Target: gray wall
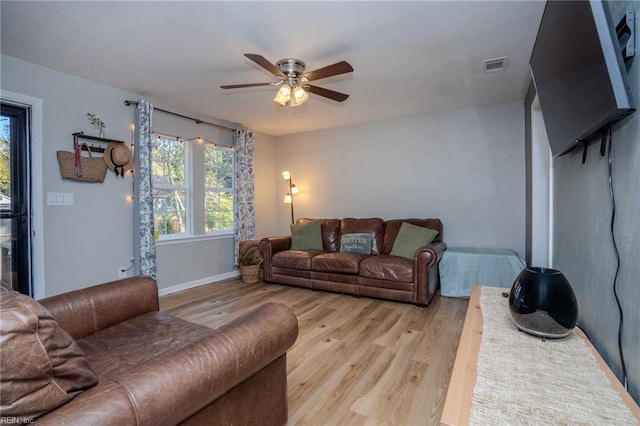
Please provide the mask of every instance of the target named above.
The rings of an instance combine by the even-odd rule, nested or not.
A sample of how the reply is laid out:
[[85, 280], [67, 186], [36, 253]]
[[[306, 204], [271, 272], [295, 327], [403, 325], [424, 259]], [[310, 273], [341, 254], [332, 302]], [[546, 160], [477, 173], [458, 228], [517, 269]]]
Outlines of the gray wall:
[[[608, 181], [607, 160], [599, 155], [599, 143], [590, 147], [587, 164], [581, 165], [581, 150], [553, 160], [554, 184], [553, 188], [554, 200], [553, 265], [564, 272], [575, 290], [579, 306], [579, 323], [590, 336], [598, 350], [620, 378], [621, 372], [617, 343], [619, 316], [612, 288], [616, 266], [616, 261], [610, 233], [611, 210]], [[613, 136], [613, 178], [616, 201], [615, 235], [620, 254], [620, 268], [617, 287], [624, 315], [624, 325], [622, 342], [629, 378], [629, 391], [636, 401], [640, 401], [640, 289], [640, 245], [637, 240], [640, 235], [640, 113], [636, 113], [614, 127]], [[636, 107], [640, 101], [640, 63], [636, 57], [629, 70]], [[638, 9], [636, 2], [611, 2], [610, 7], [615, 22], [628, 10]]]
[[[36, 201], [43, 204], [44, 227], [36, 232], [44, 233], [44, 276], [46, 296], [117, 278], [119, 265], [127, 265], [132, 253], [132, 203], [126, 199], [126, 195], [131, 193], [132, 178], [129, 174], [122, 180], [109, 171], [103, 184], [95, 184], [67, 181], [61, 179], [56, 158], [56, 150], [73, 151], [73, 132], [83, 131], [89, 134], [96, 134], [86, 118], [86, 112], [94, 112], [106, 122], [106, 137], [130, 142], [130, 121], [134, 115], [121, 103], [130, 93], [2, 55], [1, 89], [42, 99], [43, 113], [42, 164], [32, 165], [42, 170], [44, 198]], [[46, 206], [46, 192], [74, 193], [74, 206]]]
[[[525, 248], [525, 198], [524, 109], [522, 101], [497, 105], [409, 117], [366, 124], [292, 135], [279, 138], [277, 149], [278, 172], [289, 169], [300, 192], [295, 197], [295, 217], [380, 217], [384, 218], [437, 217], [443, 221], [444, 241], [450, 246], [463, 246], [509, 248], [515, 250], [523, 257]], [[279, 192], [278, 227], [279, 234], [289, 234], [290, 208], [281, 201], [288, 188], [279, 173], [276, 177]]]
[[[55, 151], [73, 149], [71, 133], [79, 131], [95, 134], [86, 118], [86, 112], [94, 112], [106, 122], [106, 137], [125, 141], [130, 144], [130, 123], [133, 118], [133, 107], [124, 107], [124, 99], [139, 99], [139, 95], [17, 59], [2, 54], [0, 87], [4, 90], [41, 99], [43, 108], [43, 139], [35, 142], [41, 145], [43, 164], [33, 164], [34, 168], [41, 170], [43, 195], [34, 202], [43, 204], [43, 229], [36, 229], [37, 235], [44, 235], [43, 281], [36, 284], [44, 289], [38, 295], [48, 296], [118, 278], [118, 266], [128, 265], [133, 253], [133, 204], [127, 197], [132, 194], [132, 178], [129, 174], [122, 180], [109, 171], [103, 184], [92, 184], [61, 180]], [[158, 243], [158, 284], [162, 292], [204, 283], [234, 275], [232, 241], [230, 237], [216, 237], [187, 242]], [[269, 136], [256, 134], [256, 191], [260, 194], [256, 210], [258, 215], [257, 232], [262, 236], [275, 234], [274, 209], [274, 139]], [[190, 121], [174, 120], [158, 112], [154, 116], [154, 127], [169, 134], [186, 137], [203, 136], [226, 146], [232, 142], [229, 134], [201, 125], [196, 129], [189, 127]], [[46, 192], [74, 193], [74, 206], [46, 206]], [[214, 118], [201, 116], [156, 102], [150, 97], [155, 106], [215, 122]]]
[[[379, 216], [384, 218], [435, 216], [444, 220], [445, 240], [451, 245], [513, 248], [524, 256], [524, 121], [522, 101], [499, 105], [411, 117], [277, 138], [256, 134], [256, 195], [257, 237], [288, 233], [289, 209], [281, 202], [287, 187], [279, 172], [289, 168], [301, 192], [296, 197], [296, 216], [358, 217]], [[58, 149], [71, 149], [71, 132], [78, 131], [93, 132], [84, 115], [90, 110], [107, 122], [106, 136], [129, 142], [133, 110], [123, 105], [123, 99], [138, 99], [138, 95], [3, 55], [2, 60], [2, 89], [42, 99], [44, 112], [43, 165], [44, 196], [48, 192], [73, 192], [76, 200], [73, 206], [44, 206], [45, 260], [45, 296], [117, 278], [118, 266], [127, 265], [132, 253], [132, 203], [126, 199], [132, 189], [132, 178], [118, 179], [110, 172], [104, 184], [90, 184], [62, 181], [54, 154]], [[189, 242], [158, 242], [158, 283], [163, 292], [226, 277], [234, 273], [230, 238], [205, 238]], [[154, 130], [185, 137], [200, 135], [225, 145], [230, 143], [229, 135], [207, 128], [193, 128], [191, 123], [172, 119], [157, 112], [154, 116]], [[189, 114], [174, 107], [154, 102], [156, 106]]]
[[[451, 245], [463, 245], [512, 248], [524, 256], [524, 118], [522, 102], [411, 117], [277, 138], [257, 133], [255, 160], [257, 237], [289, 233], [289, 206], [282, 204], [287, 188], [280, 172], [288, 168], [301, 191], [296, 197], [296, 216], [321, 216], [440, 217], [444, 222], [445, 241]], [[103, 185], [62, 181], [54, 153], [60, 149], [71, 149], [73, 131], [93, 132], [84, 114], [90, 110], [107, 122], [106, 136], [129, 142], [133, 109], [123, 106], [123, 99], [138, 99], [139, 95], [2, 55], [2, 89], [43, 99], [43, 162], [42, 167], [44, 195], [48, 192], [73, 192], [76, 200], [73, 206], [44, 206], [44, 295], [51, 295], [117, 278], [118, 266], [127, 265], [133, 253], [132, 232], [133, 205], [127, 198], [133, 189], [131, 175], [122, 180], [109, 173]], [[231, 238], [203, 238], [188, 242], [158, 242], [158, 284], [163, 293], [234, 275]], [[225, 145], [230, 143], [229, 135], [210, 129], [189, 127], [190, 123], [172, 119], [157, 112], [154, 116], [154, 129], [184, 138], [200, 135]], [[170, 105], [164, 105], [149, 98], [158, 107], [193, 115]], [[215, 123], [214, 118], [198, 117]]]

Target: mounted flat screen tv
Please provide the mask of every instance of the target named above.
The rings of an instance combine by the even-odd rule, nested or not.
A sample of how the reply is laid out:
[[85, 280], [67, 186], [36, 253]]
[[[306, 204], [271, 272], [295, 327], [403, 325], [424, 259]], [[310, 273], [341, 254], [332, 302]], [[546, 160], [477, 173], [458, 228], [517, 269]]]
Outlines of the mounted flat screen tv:
[[601, 1], [548, 1], [543, 16], [530, 61], [530, 66], [553, 156], [563, 155], [582, 142], [586, 143], [600, 131], [633, 112], [627, 74], [615, 29], [611, 24], [606, 7]]

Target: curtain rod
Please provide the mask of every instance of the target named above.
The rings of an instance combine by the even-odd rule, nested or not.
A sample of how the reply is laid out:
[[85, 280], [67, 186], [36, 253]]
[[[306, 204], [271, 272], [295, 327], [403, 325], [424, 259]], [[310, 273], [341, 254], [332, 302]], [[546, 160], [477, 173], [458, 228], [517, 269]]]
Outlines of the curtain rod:
[[162, 138], [167, 139], [172, 139], [178, 141], [193, 141], [195, 140], [201, 143], [212, 145], [219, 149], [223, 149], [234, 150], [234, 146], [219, 145], [215, 142], [209, 140], [203, 137], [198, 137], [188, 138], [180, 136], [172, 135], [160, 132], [152, 131], [152, 135]]
[[[170, 111], [159, 108], [154, 107], [154, 110], [182, 118], [194, 121], [197, 124], [205, 124], [223, 129], [225, 130], [234, 131], [235, 129], [225, 126], [210, 122], [191, 117]], [[126, 106], [137, 105], [138, 103], [137, 101], [125, 100], [124, 103]]]

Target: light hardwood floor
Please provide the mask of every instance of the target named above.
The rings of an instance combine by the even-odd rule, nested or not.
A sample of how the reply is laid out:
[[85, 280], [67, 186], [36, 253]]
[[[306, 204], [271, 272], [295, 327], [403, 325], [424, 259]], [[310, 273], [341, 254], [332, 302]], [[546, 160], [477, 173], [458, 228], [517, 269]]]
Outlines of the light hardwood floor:
[[215, 328], [254, 307], [270, 301], [282, 302], [292, 309], [299, 321], [299, 337], [287, 354], [289, 407], [289, 425], [435, 425], [439, 422], [467, 307], [467, 300], [436, 296], [428, 307], [422, 308], [414, 305], [324, 292], [273, 284], [245, 284], [236, 279], [211, 284], [161, 297], [161, 310], [191, 321]]

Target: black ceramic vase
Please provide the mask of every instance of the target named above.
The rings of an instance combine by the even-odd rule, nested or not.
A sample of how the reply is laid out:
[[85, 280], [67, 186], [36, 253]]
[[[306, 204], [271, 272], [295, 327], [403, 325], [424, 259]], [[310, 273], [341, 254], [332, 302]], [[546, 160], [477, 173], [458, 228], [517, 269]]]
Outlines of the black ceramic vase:
[[538, 337], [549, 338], [561, 338], [567, 336], [575, 326], [578, 318], [578, 307], [575, 295], [570, 284], [561, 271], [548, 268], [530, 267], [523, 270], [516, 279], [511, 289], [509, 303], [511, 316], [517, 326], [520, 330]]

